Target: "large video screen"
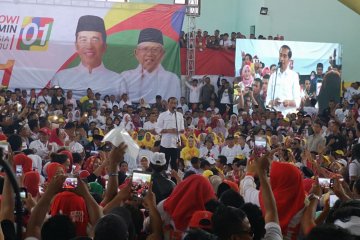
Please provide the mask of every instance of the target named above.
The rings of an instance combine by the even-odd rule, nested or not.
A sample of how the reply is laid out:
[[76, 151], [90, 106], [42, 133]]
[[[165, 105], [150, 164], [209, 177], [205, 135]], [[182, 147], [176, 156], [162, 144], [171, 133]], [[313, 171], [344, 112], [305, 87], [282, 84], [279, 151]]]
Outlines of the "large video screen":
[[[280, 111], [285, 115], [294, 112], [300, 108], [313, 106], [316, 102], [319, 93], [321, 88], [324, 75], [328, 70], [340, 69], [342, 62], [342, 46], [338, 43], [327, 43], [282, 41], [260, 40], [246, 39], [237, 39], [236, 43], [235, 64], [235, 72], [236, 80], [234, 86], [234, 104], [239, 104], [233, 109], [251, 109], [252, 104], [263, 109], [268, 108]], [[283, 75], [279, 73], [285, 71], [276, 68], [284, 64], [284, 57], [280, 60], [280, 49], [283, 45], [287, 45], [291, 50], [291, 56], [285, 56], [289, 62], [288, 68], [294, 71], [288, 71]], [[260, 78], [263, 84], [260, 87], [254, 83], [256, 78]], [[257, 101], [251, 100], [251, 92], [257, 97]]]
[[330, 65], [329, 61], [330, 55], [333, 61], [335, 60], [337, 65], [341, 65], [342, 55], [342, 46], [338, 43], [328, 43], [308, 42], [286, 41], [261, 40], [245, 39], [237, 39], [236, 43], [235, 66], [235, 76], [240, 76], [240, 70], [242, 66], [242, 52], [251, 54], [252, 57], [257, 56], [259, 60], [265, 64], [265, 66], [269, 67], [273, 64], [277, 64], [279, 61], [279, 50], [282, 45], [287, 45], [292, 49], [293, 70], [299, 73], [299, 75], [310, 75], [311, 71], [315, 71], [317, 63], [322, 63], [324, 67], [324, 73]]

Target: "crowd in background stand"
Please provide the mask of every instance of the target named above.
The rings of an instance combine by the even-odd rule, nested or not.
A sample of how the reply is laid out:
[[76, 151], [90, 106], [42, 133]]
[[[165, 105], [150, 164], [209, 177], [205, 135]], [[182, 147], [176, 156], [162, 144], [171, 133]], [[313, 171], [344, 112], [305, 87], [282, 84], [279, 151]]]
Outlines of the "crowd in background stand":
[[[196, 49], [202, 51], [207, 48], [210, 49], [235, 49], [236, 45], [236, 39], [246, 39], [246, 36], [239, 32], [232, 32], [231, 34], [227, 33], [220, 34], [220, 30], [215, 30], [213, 35], [209, 35], [208, 31], [203, 31], [199, 28], [196, 33], [195, 39], [196, 45]], [[256, 38], [255, 34], [250, 34], [248, 39], [271, 40], [284, 40], [284, 36], [280, 36], [278, 35], [274, 37], [270, 35], [267, 38], [262, 35], [260, 35]], [[181, 48], [186, 48], [188, 39], [188, 33], [181, 31], [180, 35], [179, 44]]]

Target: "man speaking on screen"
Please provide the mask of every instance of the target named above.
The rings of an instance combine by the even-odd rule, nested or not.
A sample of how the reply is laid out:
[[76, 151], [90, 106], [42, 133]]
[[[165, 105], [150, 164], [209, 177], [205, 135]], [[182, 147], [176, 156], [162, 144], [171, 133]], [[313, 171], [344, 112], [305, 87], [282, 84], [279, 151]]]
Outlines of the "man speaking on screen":
[[284, 116], [289, 113], [295, 112], [300, 105], [301, 100], [299, 80], [299, 77], [297, 73], [289, 68], [289, 64], [292, 56], [292, 52], [289, 46], [284, 45], [280, 48], [279, 55], [279, 61], [278, 68], [271, 76], [269, 80], [266, 101], [266, 105], [278, 111], [281, 111]]
[[138, 102], [143, 98], [148, 103], [155, 104], [155, 96], [160, 95], [164, 100], [173, 97], [180, 98], [180, 81], [177, 75], [164, 69], [161, 63], [165, 53], [163, 41], [163, 35], [160, 30], [152, 28], [148, 28], [141, 30], [138, 40], [138, 44], [134, 52], [136, 58], [139, 63], [138, 67], [131, 70], [125, 71], [120, 74], [121, 78], [120, 83], [123, 85], [119, 88], [124, 90], [128, 94], [129, 98], [132, 102]]
[[119, 81], [119, 74], [105, 68], [102, 60], [107, 48], [106, 40], [107, 36], [106, 34], [104, 20], [98, 16], [86, 15], [79, 18], [75, 35], [76, 39], [75, 43], [75, 47], [81, 61], [79, 65], [75, 67], [59, 71], [51, 81], [51, 86], [59, 86], [65, 90], [73, 89], [74, 97], [79, 98], [86, 95], [86, 90], [89, 86], [95, 92], [100, 92], [105, 95], [118, 94], [120, 93], [114, 91], [113, 83]]

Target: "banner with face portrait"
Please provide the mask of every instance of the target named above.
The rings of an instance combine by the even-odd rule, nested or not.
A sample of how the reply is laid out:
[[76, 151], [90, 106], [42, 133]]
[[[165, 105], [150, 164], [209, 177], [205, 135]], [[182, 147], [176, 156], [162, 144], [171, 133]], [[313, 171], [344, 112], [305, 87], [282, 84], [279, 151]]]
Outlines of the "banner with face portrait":
[[108, 8], [94, 7], [59, 6], [36, 4], [28, 4], [2, 3], [0, 15], [0, 76], [1, 84], [11, 89], [17, 88], [26, 89], [34, 88], [38, 91], [45, 87], [57, 85], [65, 90], [72, 89], [76, 98], [86, 95], [86, 89], [91, 88], [94, 93], [99, 92], [103, 96], [112, 94], [119, 96], [125, 93], [129, 94], [130, 99], [136, 102], [143, 98], [150, 103], [154, 101], [156, 95], [180, 97], [180, 57], [178, 40], [185, 13], [185, 7], [177, 5], [155, 4], [114, 3]]

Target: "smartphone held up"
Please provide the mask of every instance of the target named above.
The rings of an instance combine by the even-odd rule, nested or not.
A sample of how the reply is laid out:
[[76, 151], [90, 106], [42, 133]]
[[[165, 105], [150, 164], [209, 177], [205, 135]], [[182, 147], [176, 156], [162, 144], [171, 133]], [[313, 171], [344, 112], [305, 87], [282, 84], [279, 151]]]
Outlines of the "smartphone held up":
[[149, 188], [151, 181], [151, 174], [150, 172], [146, 172], [134, 170], [133, 172], [132, 179], [132, 190], [133, 196], [139, 198], [143, 198], [146, 194], [149, 189]]

